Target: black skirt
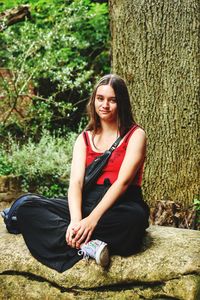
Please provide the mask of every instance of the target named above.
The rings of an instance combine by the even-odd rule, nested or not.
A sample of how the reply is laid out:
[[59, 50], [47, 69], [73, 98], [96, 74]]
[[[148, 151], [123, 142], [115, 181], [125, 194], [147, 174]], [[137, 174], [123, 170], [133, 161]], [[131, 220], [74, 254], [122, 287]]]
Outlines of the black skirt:
[[[26, 244], [33, 256], [39, 261], [47, 266], [60, 272], [63, 272], [71, 267], [83, 257], [78, 255], [78, 250], [67, 245], [65, 236], [70, 220], [69, 208], [67, 199], [50, 199], [42, 197], [39, 200], [32, 197], [26, 201], [18, 208], [17, 215], [18, 223]], [[100, 219], [92, 235], [92, 239], [98, 239], [107, 243], [109, 248], [110, 254], [114, 254], [124, 256], [128, 256], [138, 251], [141, 245], [145, 230], [148, 226], [149, 210], [148, 206], [143, 200], [141, 188], [131, 185], [121, 198], [109, 209], [104, 214]], [[101, 199], [109, 187], [106, 185], [95, 185], [91, 191], [83, 195], [82, 213], [84, 217], [88, 216]]]

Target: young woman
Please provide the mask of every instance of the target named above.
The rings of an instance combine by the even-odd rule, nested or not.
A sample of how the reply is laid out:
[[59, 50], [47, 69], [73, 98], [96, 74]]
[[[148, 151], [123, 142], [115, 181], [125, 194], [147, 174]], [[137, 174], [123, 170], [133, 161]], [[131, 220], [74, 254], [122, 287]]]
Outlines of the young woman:
[[[17, 217], [22, 234], [29, 249], [33, 256], [45, 265], [62, 272], [71, 267], [83, 257], [93, 257], [99, 265], [105, 266], [109, 265], [109, 254], [115, 254], [125, 256], [135, 253], [140, 247], [145, 231], [148, 226], [149, 210], [147, 204], [143, 201], [141, 189], [142, 176], [146, 150], [146, 138], [144, 130], [137, 125], [133, 119], [128, 91], [125, 83], [119, 76], [110, 74], [103, 77], [96, 86], [88, 104], [89, 123], [85, 132], [79, 135], [75, 143], [74, 147], [68, 196], [68, 201], [61, 199], [42, 199], [38, 201], [28, 200], [18, 209]], [[96, 183], [89, 191], [85, 192], [83, 188], [85, 169], [95, 158], [107, 150], [119, 136], [123, 137], [119, 145], [113, 152]]]

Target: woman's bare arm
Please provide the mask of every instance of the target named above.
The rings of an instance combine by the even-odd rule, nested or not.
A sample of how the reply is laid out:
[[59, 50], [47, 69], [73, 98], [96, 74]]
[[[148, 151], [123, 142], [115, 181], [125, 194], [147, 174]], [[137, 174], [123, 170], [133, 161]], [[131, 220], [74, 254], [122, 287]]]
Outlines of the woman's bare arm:
[[82, 205], [82, 190], [85, 170], [86, 150], [85, 142], [84, 141], [82, 133], [77, 139], [74, 145], [72, 162], [71, 167], [70, 182], [68, 192], [68, 201], [71, 220], [71, 222], [68, 228], [66, 235], [66, 239], [68, 243], [68, 244], [72, 246], [73, 226], [82, 219], [82, 213], [81, 209]]

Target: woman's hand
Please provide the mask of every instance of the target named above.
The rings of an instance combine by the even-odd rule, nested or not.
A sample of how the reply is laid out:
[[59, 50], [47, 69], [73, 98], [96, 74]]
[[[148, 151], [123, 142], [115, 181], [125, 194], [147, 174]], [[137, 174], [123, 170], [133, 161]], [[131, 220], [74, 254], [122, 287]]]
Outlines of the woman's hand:
[[71, 221], [67, 229], [66, 234], [66, 240], [67, 244], [73, 248], [76, 248], [76, 244], [74, 240], [74, 239], [76, 235], [75, 227], [76, 228], [78, 228], [79, 221], [75, 222], [76, 221]]
[[97, 224], [97, 222], [92, 216], [88, 216], [80, 221], [74, 226], [73, 227], [73, 232], [75, 233], [75, 237], [73, 238], [72, 243], [78, 249], [79, 249], [81, 244], [89, 242], [89, 241], [94, 230]]

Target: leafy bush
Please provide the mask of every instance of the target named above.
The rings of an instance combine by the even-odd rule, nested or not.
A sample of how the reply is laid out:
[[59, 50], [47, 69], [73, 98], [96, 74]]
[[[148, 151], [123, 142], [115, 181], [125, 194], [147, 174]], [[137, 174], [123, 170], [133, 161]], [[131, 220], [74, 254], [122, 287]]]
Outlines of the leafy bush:
[[[19, 136], [40, 136], [41, 128], [45, 128], [52, 131], [59, 128], [72, 128], [76, 130], [79, 122], [83, 115], [91, 87], [98, 76], [109, 72], [110, 65], [109, 58], [108, 4], [93, 3], [89, 0], [76, 0], [72, 1], [66, 0], [33, 0], [29, 2], [31, 14], [31, 19], [9, 26], [1, 33], [0, 40], [1, 45], [0, 54], [2, 59], [0, 66], [11, 70], [12, 74], [8, 79], [0, 76], [0, 89], [4, 97], [1, 102], [0, 109], [8, 106], [6, 117], [2, 131], [4, 135], [8, 132], [19, 133]], [[19, 114], [19, 107], [24, 97], [32, 102], [24, 118], [16, 118], [16, 114]], [[27, 2], [22, 0], [9, 0], [2, 4], [1, 11]], [[10, 112], [14, 111], [15, 115]]]
[[[6, 151], [2, 149], [3, 157], [2, 161], [0, 164], [1, 175], [3, 175], [11, 173], [22, 178], [23, 191], [35, 191], [49, 197], [65, 196], [68, 184], [70, 165], [72, 157], [72, 146], [75, 140], [77, 134], [73, 133], [69, 133], [65, 139], [50, 135], [47, 131], [43, 131], [40, 141], [36, 143], [29, 139], [27, 143], [22, 146], [10, 137], [9, 146]], [[7, 171], [5, 165], [9, 166]]]
[[13, 168], [11, 163], [9, 162], [7, 154], [5, 150], [1, 145], [0, 152], [0, 176], [4, 175], [8, 175], [12, 173], [13, 172]]
[[196, 196], [193, 202], [194, 207], [196, 211], [197, 226], [200, 227], [200, 200], [199, 196], [200, 195]]

